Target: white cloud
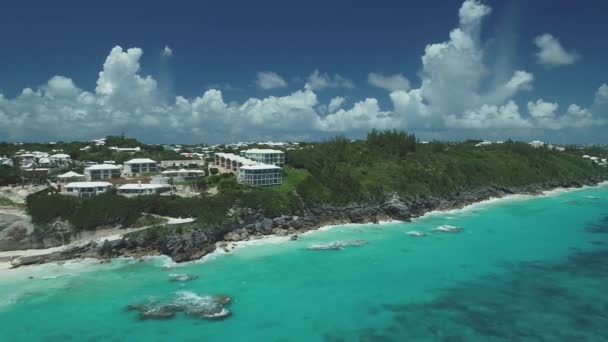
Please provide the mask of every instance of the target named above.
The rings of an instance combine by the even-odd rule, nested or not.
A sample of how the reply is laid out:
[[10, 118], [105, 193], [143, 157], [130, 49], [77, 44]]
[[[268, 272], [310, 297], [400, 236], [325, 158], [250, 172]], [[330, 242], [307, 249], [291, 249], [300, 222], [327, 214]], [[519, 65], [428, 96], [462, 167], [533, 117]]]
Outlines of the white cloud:
[[486, 129], [490, 128], [499, 129], [526, 128], [531, 128], [532, 124], [521, 116], [518, 106], [512, 101], [508, 101], [505, 105], [501, 106], [491, 105], [482, 105], [479, 109], [468, 110], [460, 117], [449, 115], [446, 118], [446, 124], [450, 127], [472, 129]]
[[406, 91], [410, 89], [410, 84], [407, 78], [400, 74], [385, 76], [381, 74], [375, 73], [368, 73], [368, 81], [371, 85], [388, 90], [389, 91], [404, 90]]
[[274, 72], [270, 71], [266, 71], [262, 72], [257, 72], [256, 84], [258, 87], [265, 90], [277, 88], [286, 87], [287, 83], [281, 76]]
[[341, 107], [345, 100], [345, 98], [338, 96], [331, 99], [328, 106], [328, 111], [331, 113], [335, 112], [335, 111]]
[[[571, 104], [560, 114], [558, 104], [540, 99], [527, 104], [528, 113], [522, 114], [514, 99], [520, 92], [532, 89], [534, 75], [524, 70], [510, 69], [506, 77], [500, 77], [487, 65], [494, 65], [486, 56], [480, 36], [482, 19], [492, 11], [478, 1], [468, 0], [461, 6], [459, 26], [451, 31], [446, 41], [427, 45], [421, 60], [420, 87], [410, 90], [406, 77], [399, 75], [370, 77], [370, 82], [388, 89], [391, 106], [383, 109], [377, 99], [369, 97], [345, 107], [345, 98], [336, 94], [327, 104], [318, 102], [317, 91], [330, 88], [335, 91], [354, 87], [353, 82], [337, 74], [332, 75], [315, 70], [309, 77], [304, 88], [284, 96], [270, 96], [263, 98], [250, 98], [240, 102], [226, 101], [220, 88], [210, 89], [195, 97], [178, 96], [170, 100], [151, 76], [141, 74], [140, 63], [143, 52], [140, 48], [124, 49], [118, 46], [111, 50], [102, 67], [94, 91], [80, 89], [69, 77], [54, 76], [45, 84], [35, 89], [26, 88], [16, 97], [9, 99], [0, 94], [0, 137], [11, 140], [34, 139], [85, 139], [123, 132], [149, 141], [220, 142], [242, 140], [310, 139], [337, 133], [351, 134], [364, 132], [372, 128], [389, 129], [404, 129], [442, 134], [478, 129], [486, 132], [497, 130], [556, 129], [586, 127], [606, 124], [606, 120], [594, 116], [596, 108], [608, 103], [608, 85], [604, 84], [597, 91], [595, 105], [590, 109]], [[257, 74], [258, 87], [269, 89], [285, 86], [287, 82], [273, 71]]]
[[326, 88], [354, 88], [354, 83], [350, 80], [338, 74], [332, 76], [326, 73], [320, 73], [319, 70], [315, 70], [308, 78], [306, 87], [313, 90], [322, 90]]
[[161, 53], [161, 56], [168, 58], [173, 56], [173, 52], [171, 48], [167, 45], [166, 44]]
[[567, 128], [578, 128], [589, 127], [595, 125], [601, 125], [605, 123], [603, 120], [594, 118], [590, 111], [577, 105], [573, 104], [568, 107], [565, 113], [561, 114], [558, 113], [559, 105], [556, 103], [546, 102], [540, 99], [535, 102], [528, 102], [527, 107], [531, 116], [536, 122], [536, 127], [554, 130], [557, 130]]
[[597, 105], [601, 105], [608, 104], [608, 84], [604, 83], [598, 89], [595, 95], [595, 98], [594, 103]]
[[575, 51], [566, 51], [562, 46], [558, 39], [550, 34], [543, 34], [534, 38], [534, 44], [540, 49], [536, 54], [537, 62], [547, 67], [554, 67], [574, 64], [581, 56]]
[[459, 15], [460, 23], [461, 27], [467, 27], [470, 25], [476, 25], [480, 19], [487, 15], [491, 13], [491, 8], [477, 0], [468, 0], [464, 2], [459, 10]]

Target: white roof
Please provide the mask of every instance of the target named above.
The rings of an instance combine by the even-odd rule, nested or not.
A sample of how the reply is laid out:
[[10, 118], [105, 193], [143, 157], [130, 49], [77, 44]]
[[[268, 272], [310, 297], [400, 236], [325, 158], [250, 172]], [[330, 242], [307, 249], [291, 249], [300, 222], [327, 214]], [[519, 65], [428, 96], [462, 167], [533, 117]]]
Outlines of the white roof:
[[276, 169], [280, 169], [282, 168], [274, 165], [271, 165], [259, 163], [258, 164], [250, 165], [245, 165], [240, 168], [240, 169], [251, 170], [259, 170]]
[[242, 151], [244, 153], [252, 153], [271, 154], [283, 154], [284, 152], [279, 150], [269, 149], [250, 149]]
[[81, 177], [85, 177], [85, 175], [79, 174], [75, 172], [71, 171], [68, 172], [57, 176], [59, 178], [68, 178]]
[[119, 187], [118, 190], [129, 190], [148, 189], [157, 189], [170, 187], [169, 185], [165, 184], [145, 184], [137, 183], [135, 184], [125, 184]]
[[125, 162], [125, 164], [134, 164], [151, 163], [155, 163], [157, 162], [148, 158], [136, 158]]
[[120, 166], [107, 164], [97, 164], [88, 167], [84, 170], [98, 170], [115, 169], [120, 169]]
[[169, 170], [161, 172], [164, 174], [175, 173], [203, 173], [206, 171], [202, 170], [191, 170], [182, 169], [178, 170]]
[[107, 182], [73, 182], [66, 185], [65, 188], [81, 188], [100, 187], [111, 187], [111, 184]]
[[67, 154], [55, 154], [50, 156], [51, 158], [64, 159], [70, 159], [71, 157]]

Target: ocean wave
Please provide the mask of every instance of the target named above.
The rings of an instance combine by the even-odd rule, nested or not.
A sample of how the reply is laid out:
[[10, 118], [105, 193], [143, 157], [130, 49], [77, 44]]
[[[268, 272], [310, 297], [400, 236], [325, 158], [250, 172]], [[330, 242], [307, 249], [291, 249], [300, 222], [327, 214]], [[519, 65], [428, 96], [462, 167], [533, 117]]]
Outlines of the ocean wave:
[[321, 244], [311, 244], [311, 245], [307, 247], [307, 249], [312, 250], [340, 250], [348, 246], [360, 246], [368, 243], [368, 241], [364, 240], [354, 240], [352, 241], [348, 241], [344, 242], [340, 241], [333, 242]]

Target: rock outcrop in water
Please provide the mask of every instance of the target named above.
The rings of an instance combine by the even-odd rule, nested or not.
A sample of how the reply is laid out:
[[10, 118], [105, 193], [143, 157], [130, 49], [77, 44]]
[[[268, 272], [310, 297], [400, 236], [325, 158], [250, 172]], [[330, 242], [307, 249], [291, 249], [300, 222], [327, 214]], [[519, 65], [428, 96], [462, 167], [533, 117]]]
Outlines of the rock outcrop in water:
[[121, 240], [113, 242], [105, 246], [95, 243], [69, 248], [63, 251], [42, 256], [19, 258], [13, 262], [14, 267], [45, 262], [86, 257], [108, 258], [118, 256], [167, 255], [177, 262], [196, 260], [214, 251], [219, 241], [239, 241], [255, 239], [272, 234], [279, 236], [292, 236], [324, 226], [352, 223], [375, 223], [386, 220], [408, 221], [434, 210], [458, 209], [474, 203], [492, 198], [498, 198], [512, 194], [540, 194], [544, 191], [559, 188], [577, 188], [587, 185], [595, 185], [604, 180], [600, 177], [592, 177], [583, 181], [554, 181], [520, 187], [509, 188], [492, 186], [473, 190], [459, 191], [449, 194], [410, 199], [404, 199], [394, 196], [382, 202], [370, 203], [358, 203], [341, 206], [327, 206], [307, 208], [299, 216], [285, 215], [273, 218], [265, 217], [260, 210], [254, 211], [232, 223], [218, 226], [202, 226], [187, 233], [161, 234], [148, 234], [140, 232], [128, 234]]
[[210, 296], [200, 296], [188, 291], [182, 291], [177, 293], [176, 298], [168, 301], [164, 301], [152, 300], [143, 304], [131, 304], [126, 307], [126, 311], [135, 311], [139, 312], [139, 319], [143, 320], [152, 319], [169, 319], [174, 317], [177, 313], [182, 312], [191, 317], [213, 320], [223, 319], [229, 316], [231, 313], [227, 308], [231, 301], [230, 297], [224, 295]]

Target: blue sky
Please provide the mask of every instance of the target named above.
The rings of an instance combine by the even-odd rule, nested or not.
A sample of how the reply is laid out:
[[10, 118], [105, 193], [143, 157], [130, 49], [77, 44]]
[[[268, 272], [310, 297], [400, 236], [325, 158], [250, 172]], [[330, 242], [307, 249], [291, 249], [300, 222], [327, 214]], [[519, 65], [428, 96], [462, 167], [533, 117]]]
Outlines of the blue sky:
[[[86, 139], [123, 132], [149, 142], [221, 142], [247, 140], [319, 139], [340, 134], [359, 138], [370, 128], [397, 128], [411, 131], [426, 139], [505, 138], [529, 139], [540, 138], [557, 142], [608, 142], [608, 135], [603, 134], [607, 114], [608, 83], [606, 38], [608, 24], [602, 15], [608, 7], [604, 1], [467, 1], [425, 1], [325, 2], [245, 1], [195, 2], [108, 1], [96, 3], [66, 1], [60, 6], [49, 2], [5, 4], [5, 15], [0, 23], [3, 50], [0, 59], [0, 140], [59, 140]], [[424, 51], [434, 43], [437, 51]]]

